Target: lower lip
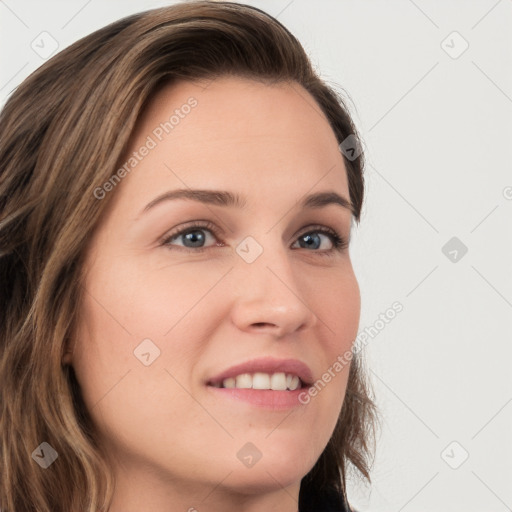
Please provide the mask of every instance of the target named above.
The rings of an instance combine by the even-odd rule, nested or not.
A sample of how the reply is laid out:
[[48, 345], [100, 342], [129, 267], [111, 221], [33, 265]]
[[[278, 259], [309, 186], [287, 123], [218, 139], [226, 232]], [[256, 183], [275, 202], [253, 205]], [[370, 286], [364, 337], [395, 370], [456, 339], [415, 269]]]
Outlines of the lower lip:
[[[268, 409], [279, 410], [288, 409], [294, 407], [306, 405], [307, 395], [308, 388], [301, 388], [291, 391], [260, 390], [256, 389], [222, 388], [218, 388], [213, 386], [206, 386], [219, 396], [222, 396], [227, 398], [246, 402], [258, 407]], [[302, 398], [302, 403], [299, 398]]]

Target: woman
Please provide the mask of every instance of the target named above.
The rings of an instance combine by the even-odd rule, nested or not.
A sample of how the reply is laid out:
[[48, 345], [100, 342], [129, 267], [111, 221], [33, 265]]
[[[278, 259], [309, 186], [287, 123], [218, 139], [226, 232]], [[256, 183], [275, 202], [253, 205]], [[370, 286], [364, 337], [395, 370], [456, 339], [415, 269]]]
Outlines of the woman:
[[0, 432], [2, 436], [1, 510], [8, 511], [188, 511], [272, 510], [290, 512], [350, 510], [345, 490], [347, 470], [351, 464], [368, 480], [375, 411], [358, 355], [352, 352], [359, 322], [360, 296], [348, 249], [352, 220], [359, 221], [364, 193], [362, 156], [357, 149], [357, 133], [342, 100], [316, 76], [301, 45], [279, 22], [256, 8], [227, 2], [196, 1], [145, 12], [118, 21], [86, 37], [56, 55], [24, 81], [8, 100], [0, 116], [0, 267], [2, 287]]

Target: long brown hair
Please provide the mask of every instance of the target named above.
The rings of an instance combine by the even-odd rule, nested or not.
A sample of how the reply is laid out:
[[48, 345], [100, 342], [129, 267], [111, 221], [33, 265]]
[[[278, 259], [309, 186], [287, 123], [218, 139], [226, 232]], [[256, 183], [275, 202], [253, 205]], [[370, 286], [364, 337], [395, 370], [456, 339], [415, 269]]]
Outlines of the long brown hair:
[[[340, 144], [350, 135], [360, 140], [342, 97], [318, 77], [298, 40], [276, 20], [257, 8], [229, 2], [192, 1], [129, 16], [88, 35], [59, 53], [30, 75], [12, 94], [0, 114], [0, 434], [1, 438], [0, 507], [4, 512], [107, 511], [113, 490], [113, 477], [103, 456], [100, 443], [83, 401], [73, 368], [62, 364], [62, 355], [76, 328], [83, 290], [81, 273], [86, 247], [114, 193], [99, 202], [93, 191], [111, 178], [126, 149], [136, 122], [152, 94], [164, 83], [232, 75], [268, 82], [295, 82], [309, 91], [328, 120]], [[374, 442], [376, 411], [358, 353], [353, 355], [345, 399], [333, 436], [313, 469], [303, 479], [301, 488], [333, 488], [344, 493], [348, 464], [352, 464], [368, 481]], [[345, 159], [350, 195], [356, 221], [360, 220], [364, 191], [362, 156]], [[58, 453], [58, 461], [45, 471], [33, 460], [32, 453], [45, 441]]]

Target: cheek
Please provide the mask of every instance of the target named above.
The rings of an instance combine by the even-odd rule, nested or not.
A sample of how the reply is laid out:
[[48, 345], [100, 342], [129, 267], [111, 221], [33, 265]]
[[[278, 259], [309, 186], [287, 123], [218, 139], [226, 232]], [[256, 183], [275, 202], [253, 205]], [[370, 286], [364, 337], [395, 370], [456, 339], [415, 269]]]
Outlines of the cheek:
[[359, 326], [361, 303], [359, 286], [351, 265], [348, 263], [337, 271], [325, 276], [311, 285], [310, 296], [311, 304], [314, 304], [314, 310], [326, 332], [325, 347], [326, 354], [329, 358], [329, 364], [333, 363], [337, 356], [350, 349], [357, 335], [357, 331]]
[[[325, 421], [333, 430], [344, 400], [352, 356], [352, 349], [359, 328], [360, 310], [360, 290], [354, 272], [345, 270], [325, 281], [324, 287], [315, 287], [314, 301], [318, 308], [316, 312], [321, 321], [325, 335], [322, 341], [323, 355], [323, 372], [316, 384], [315, 389], [310, 397], [311, 401], [316, 401], [324, 415], [318, 422]], [[323, 293], [319, 293], [319, 289], [323, 289]]]
[[102, 316], [106, 323], [115, 321], [120, 329], [132, 334], [136, 338], [154, 337], [161, 339], [180, 326], [182, 321], [199, 307], [207, 305], [211, 308], [215, 306], [215, 302], [206, 297], [214, 287], [223, 273], [208, 263], [177, 265], [168, 265], [162, 257], [154, 265], [149, 259], [145, 264], [135, 265], [127, 261], [110, 266], [111, 271], [106, 264], [89, 277], [88, 291], [103, 307], [107, 316]]
[[[87, 276], [81, 315], [80, 329], [75, 346], [74, 365], [77, 375], [83, 373], [84, 392], [89, 392], [92, 403], [128, 371], [138, 371], [142, 368], [154, 378], [156, 369], [161, 373], [166, 368], [180, 376], [180, 381], [186, 384], [191, 378], [194, 362], [198, 360], [206, 342], [208, 327], [218, 316], [222, 302], [216, 293], [211, 293], [223, 272], [210, 267], [199, 273], [200, 266], [189, 265], [163, 266], [161, 260], [159, 266], [137, 266], [119, 259], [117, 264], [112, 264], [112, 259], [98, 261]], [[146, 359], [155, 360], [148, 366], [143, 366], [141, 356], [150, 352]]]
[[[159, 439], [159, 443], [175, 449], [174, 438], [187, 438], [189, 425], [200, 425], [205, 422], [204, 412], [185, 390], [190, 389], [195, 361], [199, 358], [204, 336], [200, 333], [204, 327], [193, 314], [197, 303], [208, 289], [208, 282], [194, 280], [193, 274], [173, 271], [171, 281], [162, 278], [172, 272], [139, 273], [132, 268], [130, 272], [121, 263], [108, 272], [98, 266], [92, 270], [87, 278], [79, 328], [73, 356], [73, 364], [85, 403], [94, 421], [115, 445], [128, 447], [136, 438], [143, 450], [149, 453], [155, 448], [151, 438]], [[158, 349], [159, 355], [146, 367], [134, 352], [143, 358], [138, 348], [148, 338], [157, 349], [148, 344], [146, 350], [152, 360]], [[140, 438], [148, 431], [152, 433], [146, 438]], [[146, 422], [152, 417], [151, 426]]]

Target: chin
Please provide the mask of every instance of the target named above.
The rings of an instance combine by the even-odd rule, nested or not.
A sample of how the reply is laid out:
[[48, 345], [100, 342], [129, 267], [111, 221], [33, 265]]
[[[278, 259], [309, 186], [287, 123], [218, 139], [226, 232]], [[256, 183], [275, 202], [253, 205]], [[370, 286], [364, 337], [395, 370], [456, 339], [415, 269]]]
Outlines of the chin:
[[[229, 484], [243, 489], [248, 493], [268, 492], [277, 488], [287, 487], [300, 481], [311, 469], [319, 458], [321, 451], [313, 451], [311, 440], [303, 439], [285, 442], [282, 437], [277, 435], [272, 440], [273, 433], [268, 438], [253, 442], [258, 447], [261, 454], [260, 458], [250, 466], [246, 466], [237, 458], [234, 463], [230, 464], [232, 472], [229, 478]], [[243, 452], [240, 457], [243, 459]]]

